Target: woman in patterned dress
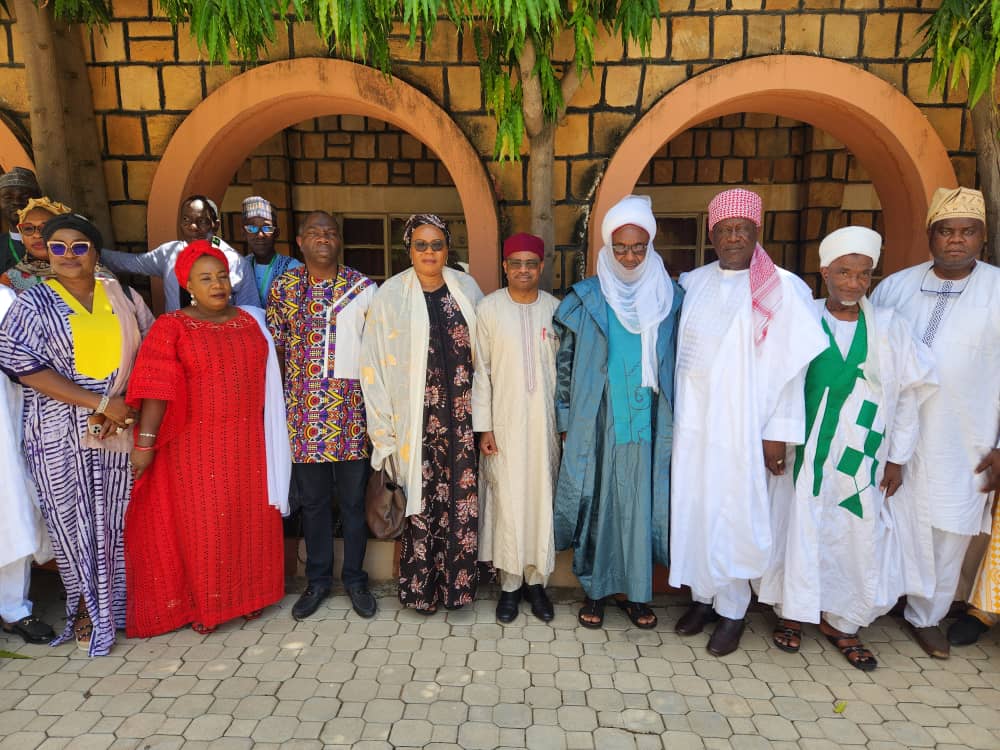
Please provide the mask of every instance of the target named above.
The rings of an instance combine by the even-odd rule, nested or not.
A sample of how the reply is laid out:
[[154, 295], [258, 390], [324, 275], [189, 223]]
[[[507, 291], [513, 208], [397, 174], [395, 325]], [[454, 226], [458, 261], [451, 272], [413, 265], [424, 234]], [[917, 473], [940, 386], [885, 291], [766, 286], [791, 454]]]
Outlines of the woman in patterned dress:
[[440, 605], [453, 610], [473, 601], [477, 589], [478, 517], [477, 454], [471, 420], [471, 389], [475, 343], [475, 305], [483, 295], [470, 275], [446, 267], [450, 238], [446, 223], [436, 216], [427, 214], [411, 216], [404, 230], [404, 239], [413, 267], [389, 279], [376, 294], [369, 312], [362, 347], [362, 385], [373, 448], [372, 464], [377, 470], [387, 462], [398, 469], [407, 495], [406, 519], [401, 537], [398, 596], [403, 604], [425, 614], [433, 614]]
[[116, 630], [125, 626], [125, 571], [123, 551], [124, 517], [132, 482], [128, 461], [128, 435], [136, 414], [125, 402], [125, 389], [141, 339], [153, 321], [142, 299], [110, 278], [94, 278], [101, 236], [98, 230], [83, 217], [68, 213], [48, 219], [43, 230], [53, 277], [21, 293], [0, 325], [0, 359], [6, 372], [24, 385], [24, 448], [66, 593], [67, 626], [53, 646], [74, 637], [93, 656], [108, 654], [115, 641]]
[[139, 351], [127, 401], [141, 412], [131, 460], [137, 480], [126, 518], [125, 556], [128, 587], [127, 632], [130, 637], [150, 637], [190, 624], [196, 632], [207, 634], [222, 623], [239, 616], [252, 619], [284, 596], [282, 513], [286, 513], [291, 458], [276, 354], [260, 308], [240, 308], [230, 305], [231, 286], [227, 257], [207, 240], [197, 240], [179, 254], [174, 268], [180, 287], [191, 293], [192, 305], [159, 317]]

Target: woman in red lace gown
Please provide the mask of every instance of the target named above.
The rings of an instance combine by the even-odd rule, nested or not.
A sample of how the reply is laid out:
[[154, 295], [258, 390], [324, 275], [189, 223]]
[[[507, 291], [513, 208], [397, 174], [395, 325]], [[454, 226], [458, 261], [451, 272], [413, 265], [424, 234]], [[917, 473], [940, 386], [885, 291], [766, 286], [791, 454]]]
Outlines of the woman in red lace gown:
[[[231, 289], [226, 258], [206, 240], [190, 244], [177, 259], [176, 272], [181, 285], [192, 294], [193, 305], [158, 318], [140, 349], [128, 392], [128, 403], [142, 410], [131, 459], [137, 478], [125, 523], [127, 602], [127, 635], [146, 638], [189, 624], [200, 633], [212, 632], [217, 625], [240, 615], [251, 619], [284, 596], [281, 508], [287, 513], [288, 447], [279, 382], [277, 404], [273, 404], [273, 388], [265, 398], [267, 364], [278, 370], [268, 334], [251, 312], [229, 305]], [[265, 423], [281, 425], [284, 454], [279, 441], [265, 436]]]

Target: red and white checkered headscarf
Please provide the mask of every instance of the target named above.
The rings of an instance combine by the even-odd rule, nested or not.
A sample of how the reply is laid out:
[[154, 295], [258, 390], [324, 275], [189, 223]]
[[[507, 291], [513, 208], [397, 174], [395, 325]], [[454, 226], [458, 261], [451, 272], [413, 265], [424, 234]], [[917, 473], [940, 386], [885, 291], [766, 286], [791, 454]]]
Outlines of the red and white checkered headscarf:
[[[769, 324], [780, 306], [782, 298], [780, 280], [775, 265], [761, 245], [757, 243], [750, 261], [749, 276], [751, 292], [755, 344], [760, 345], [766, 338]], [[763, 210], [762, 199], [754, 192], [738, 188], [719, 193], [708, 205], [708, 218], [709, 232], [720, 221], [731, 218], [743, 218], [754, 222], [759, 229], [762, 223]]]

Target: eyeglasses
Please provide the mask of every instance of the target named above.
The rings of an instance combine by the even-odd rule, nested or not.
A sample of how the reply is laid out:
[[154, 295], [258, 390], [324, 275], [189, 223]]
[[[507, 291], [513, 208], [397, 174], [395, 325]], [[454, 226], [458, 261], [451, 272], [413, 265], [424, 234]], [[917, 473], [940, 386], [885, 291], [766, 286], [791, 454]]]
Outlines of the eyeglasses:
[[36, 234], [41, 235], [45, 222], [39, 224], [21, 223], [16, 226], [20, 234], [24, 236], [32, 236]]
[[86, 255], [94, 245], [89, 241], [77, 241], [70, 243], [52, 240], [47, 243], [48, 250], [55, 256], [61, 257], [66, 255], [68, 250], [73, 256], [80, 257]]
[[254, 235], [260, 234], [265, 237], [269, 237], [273, 235], [276, 230], [276, 227], [272, 225], [264, 225], [260, 226], [254, 225], [245, 225], [244, 229], [247, 234]]
[[422, 240], [414, 240], [411, 245], [412, 249], [419, 253], [428, 252], [426, 251], [440, 252], [446, 248], [445, 240], [437, 239], [430, 242]]
[[648, 248], [646, 243], [635, 243], [629, 245], [618, 243], [612, 245], [612, 251], [616, 257], [623, 257], [631, 253], [635, 258], [643, 258], [647, 254]]
[[185, 216], [181, 220], [181, 226], [210, 227], [214, 225], [214, 221], [208, 216], [193, 217]]
[[532, 270], [536, 270], [541, 266], [541, 261], [529, 259], [526, 260], [510, 259], [505, 261], [508, 267], [512, 270], [518, 270], [523, 269]]
[[315, 239], [324, 238], [331, 239], [339, 237], [339, 229], [335, 227], [333, 227], [326, 229], [319, 229], [311, 228], [305, 231], [302, 236], [307, 239]]

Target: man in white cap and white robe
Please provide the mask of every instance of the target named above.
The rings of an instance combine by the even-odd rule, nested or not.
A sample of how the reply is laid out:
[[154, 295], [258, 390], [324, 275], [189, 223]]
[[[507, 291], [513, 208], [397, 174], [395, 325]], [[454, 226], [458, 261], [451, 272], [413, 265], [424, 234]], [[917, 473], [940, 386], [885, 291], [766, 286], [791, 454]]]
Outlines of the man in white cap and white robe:
[[777, 476], [786, 472], [786, 445], [803, 443], [805, 432], [803, 384], [806, 367], [828, 344], [817, 320], [810, 289], [796, 276], [776, 266], [758, 242], [763, 207], [758, 194], [737, 188], [718, 194], [709, 205], [709, 230], [718, 261], [680, 276], [686, 294], [681, 316], [676, 371], [670, 541], [670, 586], [691, 586], [693, 603], [674, 628], [681, 636], [699, 634], [708, 622], [719, 620], [707, 648], [718, 657], [738, 648], [751, 595], [750, 580], [762, 576], [770, 560], [772, 541], [768, 473]]
[[906, 571], [908, 594], [904, 615], [915, 641], [932, 657], [948, 658], [951, 646], [937, 626], [947, 614], [955, 596], [966, 551], [972, 536], [991, 530], [990, 492], [1000, 484], [1000, 452], [997, 448], [1000, 431], [1000, 268], [978, 261], [986, 245], [985, 204], [982, 192], [965, 188], [939, 188], [933, 196], [926, 220], [931, 260], [889, 276], [879, 284], [871, 298], [874, 305], [895, 308], [934, 355], [940, 387], [921, 407], [919, 438], [913, 457], [903, 469], [903, 484], [893, 502], [898, 513], [901, 538], [914, 562]]
[[808, 367], [805, 381], [806, 443], [786, 451], [786, 462], [793, 470], [771, 480], [774, 544], [771, 564], [759, 584], [758, 600], [772, 604], [779, 617], [772, 641], [779, 649], [794, 653], [800, 649], [802, 621], [819, 624], [819, 629], [854, 667], [867, 672], [877, 667], [876, 657], [856, 638], [857, 631], [891, 609], [905, 590], [901, 552], [894, 533], [891, 498], [902, 484], [902, 467], [910, 458], [917, 442], [920, 404], [936, 389], [932, 354], [912, 335], [909, 324], [890, 308], [874, 308], [866, 296], [881, 252], [882, 236], [867, 227], [851, 226], [835, 230], [819, 244], [820, 270], [828, 292], [827, 299], [815, 301], [829, 345]]
[[670, 279], [653, 245], [656, 223], [648, 196], [626, 196], [608, 211], [601, 224], [602, 245], [597, 262], [597, 275], [574, 284], [556, 311], [554, 319], [559, 340], [556, 362], [556, 426], [565, 441], [555, 497], [554, 530], [556, 549], [574, 549], [573, 569], [587, 596], [577, 618], [582, 627], [599, 628], [603, 623], [606, 597], [622, 594], [614, 600], [637, 628], [654, 628], [658, 620], [647, 604], [652, 598], [652, 564], [667, 564], [673, 381], [676, 328], [682, 292]]

